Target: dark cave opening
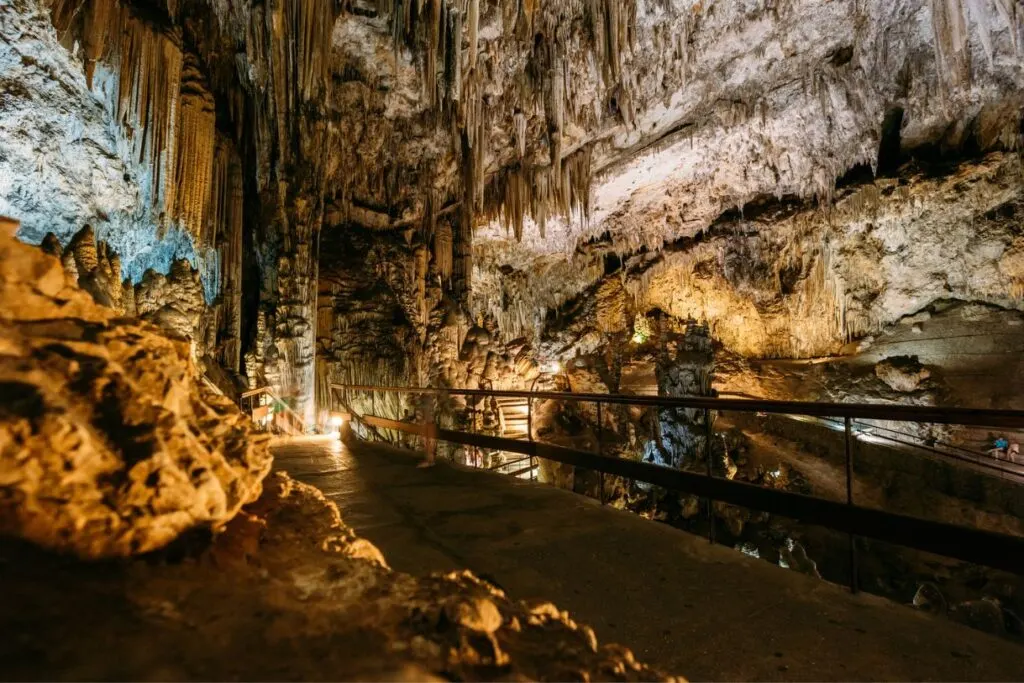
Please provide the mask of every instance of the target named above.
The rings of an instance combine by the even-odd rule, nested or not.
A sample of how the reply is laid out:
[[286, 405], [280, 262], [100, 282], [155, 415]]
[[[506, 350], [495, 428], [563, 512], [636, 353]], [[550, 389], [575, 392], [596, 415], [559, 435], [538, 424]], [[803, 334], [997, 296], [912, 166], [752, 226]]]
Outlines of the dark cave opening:
[[901, 133], [904, 120], [904, 109], [900, 107], [893, 107], [886, 112], [882, 125], [877, 161], [877, 172], [880, 177], [895, 174], [902, 162]]

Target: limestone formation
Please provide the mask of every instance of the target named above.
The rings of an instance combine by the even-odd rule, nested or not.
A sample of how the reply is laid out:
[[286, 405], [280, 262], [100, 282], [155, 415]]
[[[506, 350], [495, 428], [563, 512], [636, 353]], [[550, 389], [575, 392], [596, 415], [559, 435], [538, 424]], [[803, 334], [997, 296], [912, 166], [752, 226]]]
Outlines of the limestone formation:
[[[947, 4], [915, 0], [804, 0], [753, 7], [692, 2], [490, 2], [443, 0], [410, 3], [309, 1], [276, 5], [218, 0], [148, 4], [130, 0], [13, 0], [0, 25], [0, 61], [12, 82], [1, 121], [0, 208], [23, 218], [22, 238], [38, 243], [52, 229], [63, 245], [85, 224], [123, 260], [122, 275], [138, 285], [148, 270], [167, 275], [181, 258], [197, 265], [211, 315], [194, 333], [231, 372], [245, 367], [251, 385], [270, 384], [312, 424], [324, 390], [315, 355], [365, 357], [374, 377], [503, 380], [499, 367], [520, 362], [503, 352], [467, 373], [430, 349], [480, 323], [494, 328], [495, 348], [525, 340], [530, 362], [550, 320], [594, 292], [604, 297], [599, 333], [617, 334], [625, 317], [654, 310], [713, 323], [713, 336], [732, 352], [752, 357], [807, 357], [832, 353], [942, 299], [957, 298], [1019, 309], [1021, 280], [1013, 212], [1021, 197], [1017, 149], [1022, 98], [1022, 13], [1007, 0]], [[386, 367], [374, 365], [374, 340], [331, 343], [343, 330], [318, 335], [325, 296], [323, 236], [361, 230], [382, 244], [405, 241], [396, 265], [371, 274], [400, 304], [398, 317], [389, 296], [371, 314], [394, 321], [383, 337], [401, 341]], [[189, 302], [170, 307], [189, 318]]]
[[[321, 492], [278, 473], [268, 478], [262, 495], [209, 543], [191, 543], [156, 556], [166, 562], [135, 560], [92, 571], [0, 540], [0, 579], [10, 595], [0, 605], [0, 629], [16, 629], [22, 636], [4, 645], [6, 671], [16, 678], [57, 678], [69, 674], [93, 678], [149, 678], [248, 680], [260, 678], [367, 680], [667, 680], [664, 675], [637, 661], [628, 649], [599, 643], [592, 629], [576, 622], [549, 603], [534, 606], [517, 602], [466, 571], [417, 578], [386, 569], [376, 548], [355, 536]], [[43, 653], [33, 648], [32, 642], [55, 643]], [[117, 641], [118, 653], [96, 644]], [[114, 609], [118, 619], [101, 618]]]
[[187, 261], [180, 260], [173, 263], [170, 271], [166, 276], [149, 270], [136, 288], [134, 301], [137, 315], [141, 318], [154, 324], [179, 338], [200, 340], [198, 332], [201, 318], [206, 309], [202, 284], [199, 273], [193, 269]]
[[[187, 344], [169, 340], [148, 324], [116, 318], [113, 310], [101, 307], [67, 278], [59, 260], [0, 234], [0, 374], [5, 396], [0, 425], [0, 532], [85, 558], [126, 556], [161, 548], [191, 529], [221, 527], [260, 493], [260, 482], [271, 466], [266, 444], [253, 434], [232, 403], [207, 391], [196, 377]], [[101, 269], [108, 256], [77, 245], [76, 258], [82, 269]]]
[[[5, 0], [0, 21], [0, 210], [23, 220], [18, 236], [51, 256], [19, 272], [42, 283], [0, 303], [13, 323], [2, 333], [10, 378], [9, 433], [44, 468], [13, 466], [16, 490], [40, 516], [11, 518], [16, 529], [70, 529], [44, 542], [82, 554], [108, 554], [160, 544], [190, 526], [218, 526], [254, 494], [261, 455], [246, 450], [233, 412], [196, 385], [193, 370], [226, 386], [270, 387], [314, 431], [338, 408], [400, 419], [416, 414], [407, 399], [335, 391], [336, 383], [708, 396], [720, 391], [776, 399], [1019, 408], [1024, 336], [1024, 181], [1020, 161], [1024, 104], [1024, 10], [1012, 0], [799, 0], [751, 2], [680, 0], [277, 0]], [[829, 438], [804, 452], [807, 425], [724, 417], [720, 427], [695, 410], [607, 409], [536, 404], [532, 431], [563, 443], [675, 467], [696, 468], [761, 486], [837, 495]], [[617, 504], [695, 531], [713, 515], [735, 537], [769, 527], [775, 541], [758, 545], [766, 558], [779, 556], [780, 522], [732, 507], [658, 494], [608, 477], [599, 492]], [[929, 500], [900, 493], [917, 471], [889, 474], [863, 487], [913, 508], [972, 519], [1014, 534], [1021, 523], [1003, 495], [961, 506], [957, 479], [936, 464]], [[494, 596], [483, 595], [430, 605], [430, 620], [461, 625], [480, 660], [501, 661]], [[990, 436], [945, 426], [863, 423], [863, 466], [888, 429], [912, 444], [974, 450]], [[438, 401], [443, 424], [507, 434], [506, 407], [456, 397]], [[597, 495], [597, 477], [546, 468], [555, 481]], [[65, 462], [39, 444], [73, 442], [66, 476], [47, 478]], [[378, 675], [464, 674], [422, 663]], [[427, 638], [405, 644], [425, 657], [448, 652]], [[62, 507], [39, 492], [52, 485], [70, 502]], [[92, 528], [105, 524], [112, 541], [90, 543]], [[223, 431], [197, 429], [215, 414]]]
[[907, 393], [917, 391], [923, 383], [930, 378], [931, 372], [919, 362], [918, 357], [904, 356], [892, 356], [876, 364], [874, 370], [875, 374], [893, 390]]

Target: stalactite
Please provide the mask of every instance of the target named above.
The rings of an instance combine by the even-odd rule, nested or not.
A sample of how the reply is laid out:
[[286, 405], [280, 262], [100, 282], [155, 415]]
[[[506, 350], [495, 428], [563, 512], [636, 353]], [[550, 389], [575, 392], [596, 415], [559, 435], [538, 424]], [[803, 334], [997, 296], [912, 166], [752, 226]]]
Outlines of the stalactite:
[[514, 135], [518, 157], [521, 163], [526, 156], [527, 144], [527, 118], [523, 112], [517, 111], [514, 115]]
[[452, 229], [449, 223], [446, 221], [437, 225], [434, 236], [434, 253], [436, 265], [438, 272], [443, 279], [447, 280], [451, 278], [453, 270], [453, 236]]
[[283, 3], [286, 21], [289, 28], [286, 39], [289, 77], [294, 79], [294, 91], [302, 102], [310, 101], [321, 93], [329, 77], [329, 63], [331, 40], [334, 24], [338, 14], [338, 3], [334, 0], [290, 0]]
[[221, 274], [220, 286], [222, 303], [218, 331], [221, 363], [236, 372], [240, 368], [242, 295], [243, 290], [242, 273], [242, 243], [244, 191], [241, 164], [233, 145], [222, 137], [218, 142], [215, 158], [208, 220], [215, 235]]
[[462, 24], [462, 14], [456, 10], [447, 11], [443, 48], [445, 72], [446, 104], [457, 103], [461, 98], [462, 81], [461, 54]]
[[632, 32], [636, 22], [636, 3], [619, 0], [589, 0], [588, 14], [598, 60], [604, 67], [606, 79], [610, 85], [621, 82], [623, 73], [623, 55], [630, 47], [633, 39]]
[[[442, 49], [444, 21], [443, 7], [445, 3], [441, 0], [428, 0], [429, 6], [428, 10], [429, 16], [427, 23], [425, 71], [424, 76], [424, 87], [429, 102], [436, 108], [438, 103], [437, 75], [439, 70], [438, 58]], [[441, 63], [444, 64], [443, 57]]]
[[583, 147], [568, 156], [553, 170], [547, 167], [528, 169], [521, 165], [506, 169], [494, 177], [488, 186], [484, 204], [484, 217], [488, 220], [497, 220], [520, 241], [524, 222], [528, 216], [536, 223], [543, 237], [548, 219], [555, 216], [570, 216], [576, 213], [585, 220], [590, 216], [590, 190], [592, 177], [591, 162], [592, 155], [590, 147]]
[[175, 205], [176, 135], [183, 57], [180, 45], [180, 37], [175, 31], [169, 34], [155, 30], [142, 20], [127, 16], [123, 21], [119, 51], [120, 68], [119, 73], [118, 118], [132, 139], [134, 159], [138, 162], [148, 164], [153, 171], [154, 187], [153, 200], [166, 210], [173, 211]]
[[967, 44], [968, 38], [966, 22], [961, 0], [931, 0], [932, 25], [934, 36], [936, 59], [941, 82], [949, 87], [969, 86], [971, 75], [970, 52]]
[[213, 97], [206, 88], [199, 66], [194, 56], [190, 54], [186, 57], [182, 74], [175, 178], [174, 183], [176, 190], [174, 215], [192, 235], [197, 246], [210, 247], [213, 235], [207, 231], [204, 217], [211, 194], [215, 144], [215, 111]]
[[119, 24], [119, 8], [117, 0], [92, 0], [89, 11], [86, 16], [83, 29], [83, 56], [87, 85], [91, 90], [93, 86], [93, 78], [97, 62], [102, 58], [111, 36], [111, 29]]
[[426, 325], [429, 317], [429, 309], [426, 294], [426, 288], [428, 273], [428, 251], [425, 246], [421, 245], [414, 253], [414, 262], [415, 266], [414, 271], [417, 305], [419, 316], [419, 321], [421, 325]]
[[469, 0], [467, 14], [467, 33], [469, 45], [468, 64], [470, 70], [476, 70], [479, 46], [479, 20], [480, 16], [479, 5], [480, 0]]

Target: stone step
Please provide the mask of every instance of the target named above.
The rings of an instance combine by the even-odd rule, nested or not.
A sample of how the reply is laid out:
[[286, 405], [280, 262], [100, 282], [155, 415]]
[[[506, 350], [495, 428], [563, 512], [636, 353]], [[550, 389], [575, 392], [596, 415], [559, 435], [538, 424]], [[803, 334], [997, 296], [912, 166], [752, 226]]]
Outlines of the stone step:
[[525, 418], [530, 412], [524, 409], [520, 410], [503, 410], [502, 413], [507, 417], [512, 417]]

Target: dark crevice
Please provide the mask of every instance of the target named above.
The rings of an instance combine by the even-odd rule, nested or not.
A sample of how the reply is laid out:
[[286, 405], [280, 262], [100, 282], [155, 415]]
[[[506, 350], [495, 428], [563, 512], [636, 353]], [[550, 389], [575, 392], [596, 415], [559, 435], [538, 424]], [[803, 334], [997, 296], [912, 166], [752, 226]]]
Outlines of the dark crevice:
[[608, 276], [620, 270], [622, 266], [622, 262], [619, 256], [612, 252], [604, 254], [604, 274]]
[[904, 110], [900, 107], [893, 107], [886, 112], [883, 121], [877, 161], [877, 172], [879, 176], [886, 176], [896, 174], [902, 162], [901, 133], [904, 117]]

